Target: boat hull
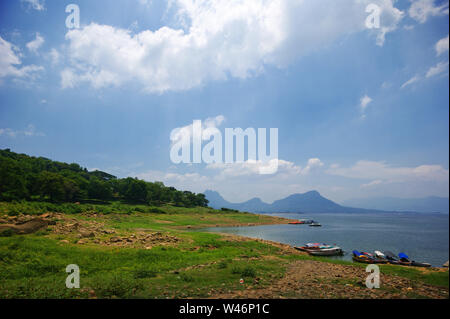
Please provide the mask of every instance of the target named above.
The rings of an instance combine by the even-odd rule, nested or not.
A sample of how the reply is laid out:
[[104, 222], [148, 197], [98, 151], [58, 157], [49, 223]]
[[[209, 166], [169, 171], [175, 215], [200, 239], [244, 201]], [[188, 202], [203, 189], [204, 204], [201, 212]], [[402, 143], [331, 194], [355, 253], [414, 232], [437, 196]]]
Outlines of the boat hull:
[[367, 258], [356, 256], [354, 256], [352, 257], [353, 261], [361, 263], [372, 264], [386, 264], [387, 262], [387, 260], [377, 259]]
[[307, 251], [310, 255], [317, 256], [336, 256], [343, 255], [343, 253], [342, 249], [338, 248], [340, 249], [325, 249], [311, 250]]

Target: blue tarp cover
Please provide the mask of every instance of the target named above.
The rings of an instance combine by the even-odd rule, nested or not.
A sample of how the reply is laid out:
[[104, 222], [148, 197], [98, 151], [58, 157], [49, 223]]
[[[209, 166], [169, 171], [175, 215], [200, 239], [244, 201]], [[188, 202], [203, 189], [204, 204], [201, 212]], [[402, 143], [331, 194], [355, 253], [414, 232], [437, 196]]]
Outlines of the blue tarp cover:
[[406, 254], [402, 253], [400, 253], [397, 255], [401, 258], [409, 259], [409, 258]]

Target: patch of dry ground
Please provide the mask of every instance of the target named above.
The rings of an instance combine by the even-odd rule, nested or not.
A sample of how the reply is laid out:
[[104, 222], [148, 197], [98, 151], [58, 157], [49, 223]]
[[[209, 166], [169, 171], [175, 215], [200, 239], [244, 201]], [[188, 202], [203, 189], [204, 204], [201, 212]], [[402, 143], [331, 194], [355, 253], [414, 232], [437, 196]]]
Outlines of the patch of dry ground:
[[448, 289], [414, 282], [408, 279], [400, 277], [381, 274], [380, 281], [380, 289], [370, 289], [365, 286], [365, 280], [368, 275], [364, 268], [347, 265], [335, 264], [320, 261], [310, 260], [298, 260], [289, 264], [287, 271], [284, 277], [267, 287], [259, 288], [255, 286], [248, 287], [249, 289], [214, 295], [210, 298], [226, 299], [231, 298], [260, 299], [297, 298], [312, 299], [322, 298], [329, 299], [333, 298], [348, 299], [400, 299], [411, 298], [411, 296], [419, 296], [436, 299], [443, 299], [448, 298]]

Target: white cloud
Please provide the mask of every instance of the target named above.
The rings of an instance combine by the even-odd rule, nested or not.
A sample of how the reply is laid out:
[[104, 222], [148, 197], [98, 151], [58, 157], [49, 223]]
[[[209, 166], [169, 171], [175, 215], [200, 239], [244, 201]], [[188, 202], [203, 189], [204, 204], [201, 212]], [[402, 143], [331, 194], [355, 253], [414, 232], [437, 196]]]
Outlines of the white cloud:
[[312, 169], [324, 166], [324, 165], [319, 158], [312, 158], [308, 160], [306, 167], [302, 170], [302, 174], [308, 174]]
[[[249, 161], [244, 163], [222, 164], [212, 164], [207, 166], [204, 171], [194, 172], [179, 172], [177, 167], [172, 167], [169, 172], [157, 171], [149, 171], [136, 174], [128, 174], [149, 181], [162, 181], [167, 185], [196, 192], [202, 192], [208, 189], [217, 190], [228, 199], [233, 202], [237, 202], [247, 200], [252, 197], [258, 196], [269, 202], [294, 193], [304, 192], [313, 189], [310, 183], [305, 181], [310, 179], [315, 181], [315, 176], [321, 172], [317, 169], [324, 165], [319, 159], [314, 158], [307, 161], [307, 165], [303, 168], [291, 162], [283, 160], [279, 160], [277, 173], [272, 175], [263, 175], [259, 174], [259, 168], [265, 164]], [[195, 167], [189, 167], [190, 170]]]
[[22, 3], [24, 3], [28, 4], [29, 7], [34, 9], [38, 11], [42, 11], [46, 9], [45, 8], [44, 0], [40, 1], [41, 0], [21, 0]]
[[67, 70], [62, 81], [62, 87], [70, 87], [86, 82], [97, 88], [109, 86], [117, 86], [127, 82], [136, 82], [148, 92], [163, 92], [171, 90], [186, 90], [201, 86], [210, 81], [226, 80], [231, 77], [243, 79], [260, 74], [268, 64], [283, 68], [294, 60], [327, 46], [343, 36], [368, 30], [365, 26], [366, 13], [365, 6], [373, 2], [382, 7], [382, 28], [370, 30], [377, 38], [377, 44], [382, 46], [386, 34], [396, 29], [404, 13], [394, 7], [392, 0], [333, 0], [311, 1], [277, 0], [254, 0], [236, 1], [222, 0], [212, 1], [174, 0], [179, 25], [186, 25], [185, 29], [178, 29], [163, 27], [155, 31], [148, 30], [135, 34], [128, 30], [93, 23], [83, 28], [69, 31], [66, 35], [69, 45], [67, 52], [72, 62], [70, 77]]
[[[396, 167], [389, 165], [385, 162], [365, 161], [362, 160], [350, 167], [342, 167], [338, 166], [330, 167], [327, 171], [328, 174], [349, 178], [362, 179], [376, 180], [384, 182], [401, 182], [424, 181], [430, 181], [449, 182], [449, 170], [439, 165], [422, 165], [415, 167]], [[380, 184], [380, 182], [376, 182], [376, 184]]]
[[54, 65], [58, 64], [60, 60], [60, 54], [58, 50], [54, 48], [52, 48], [49, 53], [50, 59], [51, 59], [51, 63]]
[[367, 188], [382, 184], [384, 182], [381, 180], [375, 180], [373, 181], [372, 181], [366, 184], [361, 185], [362, 188]]
[[0, 136], [4, 135], [9, 137], [14, 138], [21, 135], [30, 137], [31, 136], [45, 136], [45, 134], [41, 132], [36, 131], [35, 126], [31, 124], [30, 124], [23, 130], [14, 130], [10, 128], [0, 128]]
[[420, 76], [416, 75], [404, 83], [402, 84], [401, 89], [402, 89], [419, 81], [420, 80]]
[[35, 39], [27, 43], [26, 46], [31, 52], [37, 53], [37, 51], [42, 45], [45, 41], [43, 37], [37, 32], [36, 31]]
[[360, 109], [362, 114], [361, 117], [362, 119], [366, 118], [366, 115], [365, 113], [367, 106], [374, 100], [367, 95], [364, 95], [360, 100]]
[[360, 101], [360, 106], [362, 110], [365, 110], [368, 105], [374, 100], [367, 95], [366, 95], [362, 97]]
[[449, 51], [449, 35], [446, 35], [448, 36], [438, 41], [435, 46], [436, 51], [438, 56], [442, 55], [444, 53]]
[[429, 17], [436, 16], [441, 16], [449, 14], [449, 5], [448, 0], [441, 5], [437, 5], [435, 0], [411, 0], [412, 4], [408, 12], [410, 17], [421, 23], [425, 23]]
[[37, 72], [43, 70], [43, 68], [35, 65], [31, 65], [20, 67], [21, 63], [20, 57], [20, 53], [19, 49], [9, 42], [5, 40], [0, 36], [0, 78], [6, 77], [25, 78], [31, 79], [35, 78]]
[[[271, 170], [272, 167], [277, 165], [277, 175], [281, 177], [291, 177], [305, 175], [309, 174], [314, 169], [325, 165], [317, 158], [312, 158], [308, 160], [307, 165], [303, 168], [291, 162], [280, 159], [273, 159], [267, 162], [248, 160], [242, 163], [212, 163], [207, 165], [207, 169], [211, 170], [215, 170], [219, 172], [218, 176], [222, 179], [245, 176], [260, 175], [261, 170]], [[268, 178], [272, 178], [269, 175]]]
[[448, 73], [449, 63], [450, 62], [440, 62], [435, 66], [430, 68], [427, 73], [426, 76], [428, 78], [438, 75], [447, 71]]

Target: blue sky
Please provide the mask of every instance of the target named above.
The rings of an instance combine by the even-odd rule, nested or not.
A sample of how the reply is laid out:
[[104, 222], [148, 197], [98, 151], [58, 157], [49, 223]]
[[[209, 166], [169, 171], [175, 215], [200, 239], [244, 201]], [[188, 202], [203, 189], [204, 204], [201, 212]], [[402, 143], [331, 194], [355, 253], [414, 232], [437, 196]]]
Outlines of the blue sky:
[[[123, 1], [73, 1], [11, 0], [0, 2], [0, 148], [66, 162], [76, 162], [90, 169], [101, 169], [121, 177], [133, 176], [199, 192], [209, 189], [217, 190], [229, 201], [242, 201], [257, 196], [269, 202], [290, 194], [316, 189], [329, 198], [338, 201], [360, 197], [389, 196], [402, 197], [447, 196], [449, 189], [449, 100], [448, 1], [418, 0], [335, 1], [331, 0], [302, 2], [285, 0], [211, 1], [178, 0], [170, 2], [137, 0]], [[222, 133], [225, 128], [279, 128], [279, 169], [275, 175], [258, 175], [251, 163], [238, 163], [229, 165], [175, 164], [170, 161], [170, 133], [174, 128], [189, 126], [195, 119], [212, 122]], [[367, 29], [365, 6], [375, 2], [382, 10], [379, 29]], [[80, 29], [67, 29], [65, 8], [71, 2], [80, 7]]]

